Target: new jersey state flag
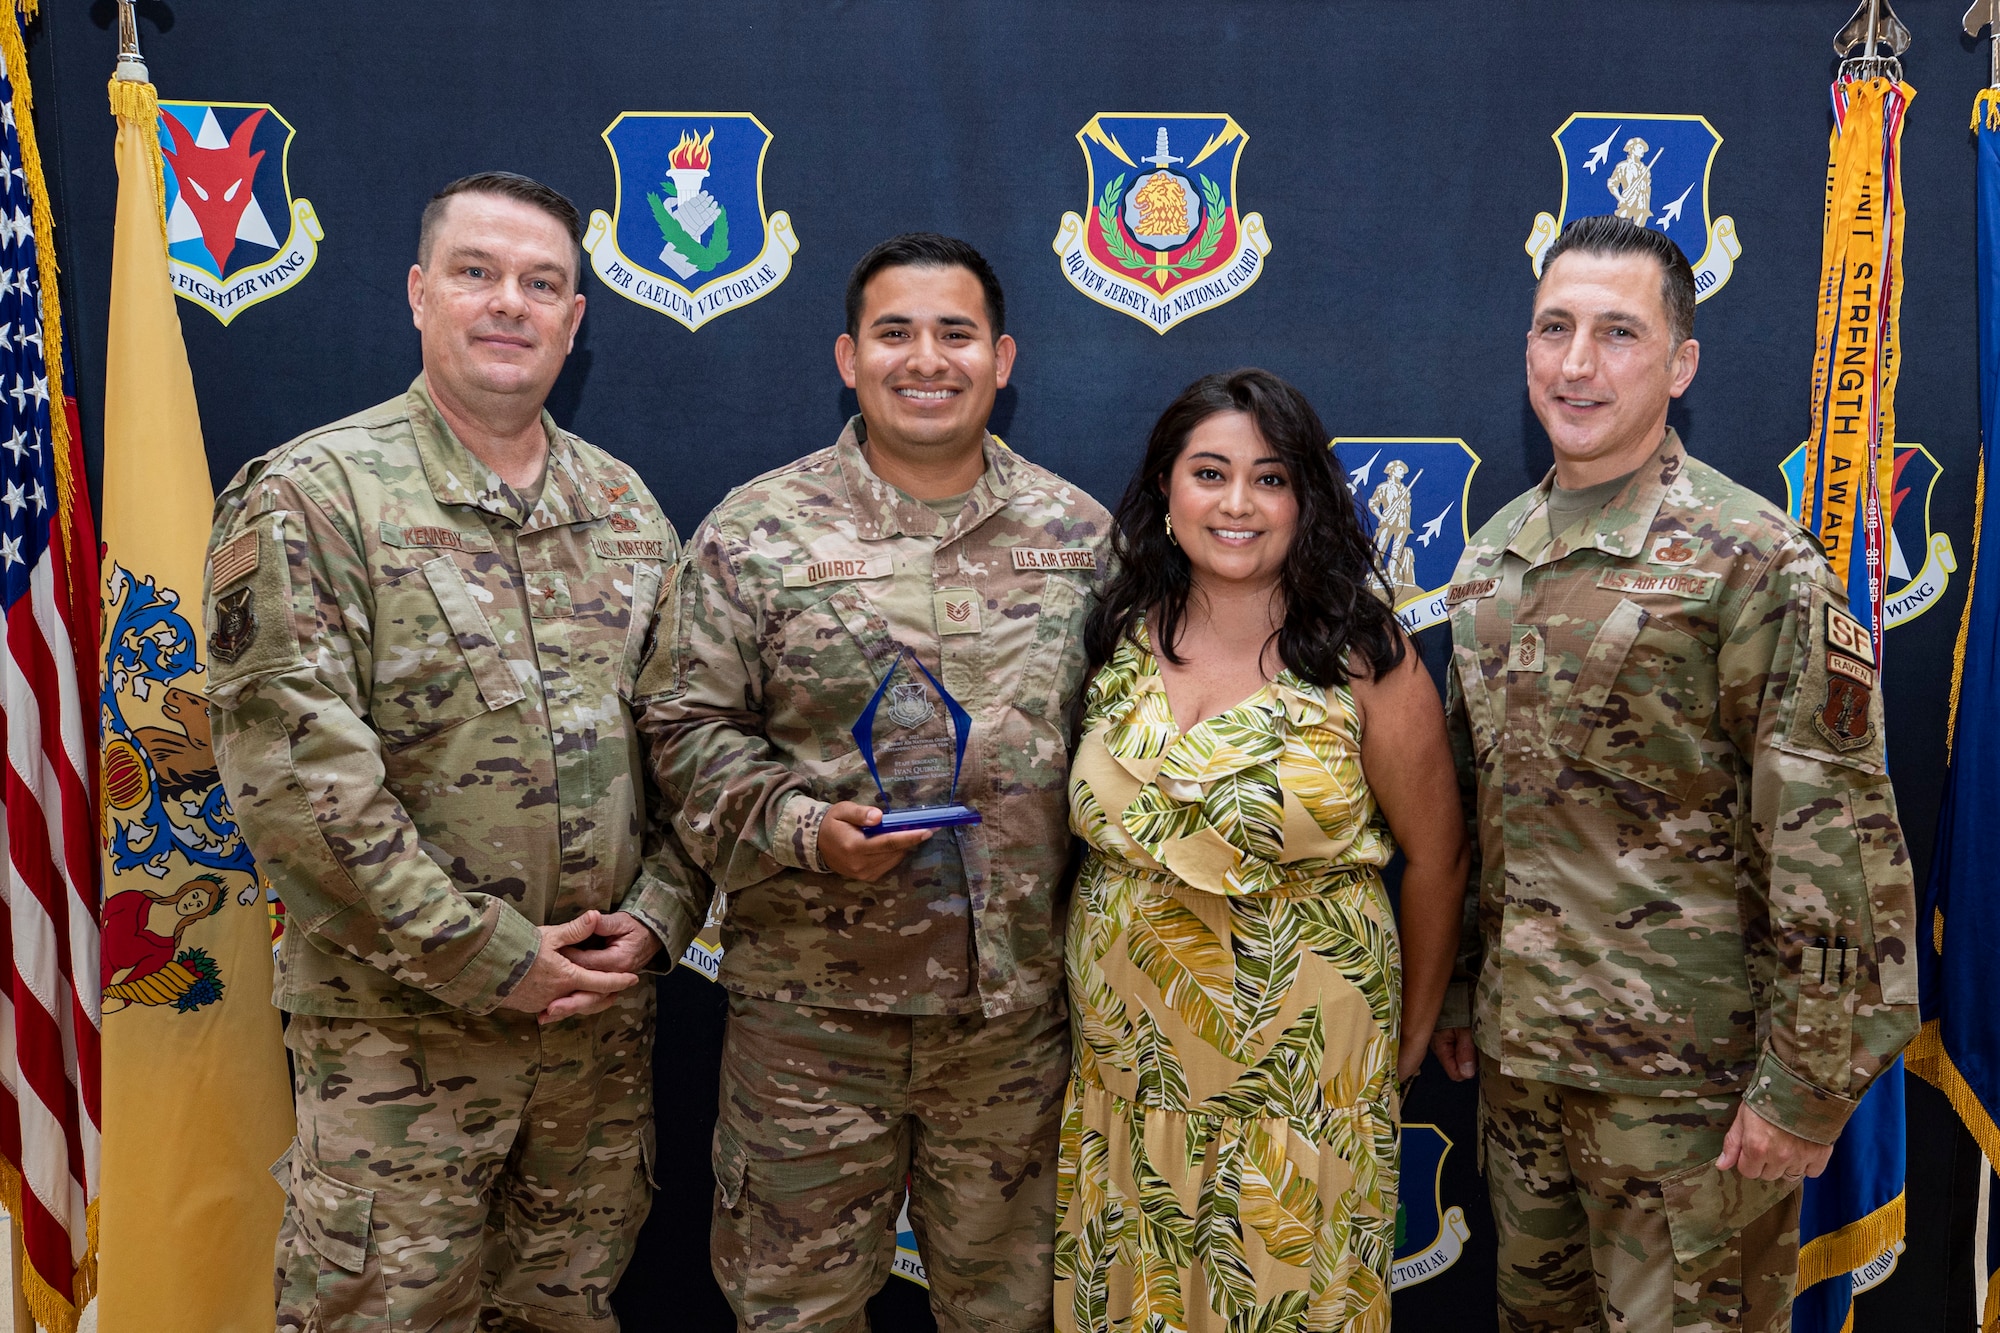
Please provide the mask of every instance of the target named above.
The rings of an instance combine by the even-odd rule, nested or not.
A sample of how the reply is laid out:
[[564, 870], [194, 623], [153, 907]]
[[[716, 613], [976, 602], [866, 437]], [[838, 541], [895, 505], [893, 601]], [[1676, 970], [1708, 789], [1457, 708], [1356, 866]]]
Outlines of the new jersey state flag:
[[99, 695], [102, 785], [103, 1172], [100, 1212], [100, 1327], [107, 1333], [270, 1333], [275, 1319], [272, 1270], [284, 1195], [267, 1172], [294, 1134], [287, 1067], [272, 989], [271, 925], [263, 890], [217, 782], [204, 687], [203, 571], [213, 494], [171, 276], [159, 194], [158, 103], [150, 83], [112, 82], [119, 187], [114, 240], [104, 434], [103, 542], [104, 638]]

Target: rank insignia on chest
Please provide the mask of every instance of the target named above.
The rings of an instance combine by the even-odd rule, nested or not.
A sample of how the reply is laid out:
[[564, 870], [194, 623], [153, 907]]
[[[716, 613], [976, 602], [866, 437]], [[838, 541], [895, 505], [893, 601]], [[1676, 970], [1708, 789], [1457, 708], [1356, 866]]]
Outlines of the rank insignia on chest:
[[242, 657], [254, 641], [258, 627], [254, 612], [252, 587], [243, 587], [218, 599], [214, 607], [214, 624], [210, 627], [208, 643], [212, 657], [226, 664], [233, 664]]
[[968, 588], [945, 588], [934, 594], [934, 614], [938, 632], [942, 635], [977, 633], [981, 629], [980, 600], [976, 591]]
[[1543, 638], [1537, 626], [1525, 626], [1516, 628], [1508, 659], [1509, 671], [1540, 672], [1544, 670], [1545, 658]]

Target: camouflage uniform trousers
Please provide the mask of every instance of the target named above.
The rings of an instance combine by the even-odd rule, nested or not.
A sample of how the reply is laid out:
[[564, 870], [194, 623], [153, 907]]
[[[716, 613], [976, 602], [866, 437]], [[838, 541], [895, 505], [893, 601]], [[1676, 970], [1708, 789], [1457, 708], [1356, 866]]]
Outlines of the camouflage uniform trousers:
[[1800, 1191], [1796, 1182], [1749, 1181], [1713, 1167], [1740, 1101], [1736, 1097], [1654, 1098], [1510, 1078], [1491, 1057], [1480, 1057], [1480, 1144], [1497, 1234], [1500, 1327], [1507, 1333], [1665, 1333], [1669, 1330], [1708, 1333], [1788, 1333], [1797, 1267]]
[[279, 1333], [357, 1333], [366, 1330], [616, 1333], [610, 1301], [651, 1203], [653, 987], [642, 982], [604, 1012], [541, 1026], [532, 1014], [450, 1012], [412, 1017], [338, 1018], [292, 1015], [285, 1037], [293, 1059], [298, 1138], [272, 1171], [290, 1195], [275, 1254]]
[[1067, 1006], [1061, 995], [1035, 1008], [998, 1016], [910, 1016], [800, 1006], [731, 994], [714, 1153], [718, 1189], [711, 1238], [713, 1270], [744, 1331], [838, 1333], [866, 1330], [865, 1303], [890, 1277], [898, 1210], [908, 1180], [912, 1223], [940, 1330], [979, 1333], [1051, 1329], [1057, 1164], [1062, 1100], [1070, 1063]]

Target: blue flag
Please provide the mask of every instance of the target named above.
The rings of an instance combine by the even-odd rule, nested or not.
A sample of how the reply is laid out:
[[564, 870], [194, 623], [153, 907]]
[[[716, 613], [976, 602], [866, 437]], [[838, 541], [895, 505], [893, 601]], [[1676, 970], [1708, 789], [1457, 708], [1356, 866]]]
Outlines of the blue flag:
[[[1904, 1236], [1906, 1143], [1903, 1065], [1899, 1059], [1872, 1085], [1842, 1131], [1824, 1175], [1805, 1181], [1800, 1224], [1799, 1290], [1793, 1312], [1794, 1333], [1842, 1333], [1852, 1325], [1852, 1296], [1892, 1272]], [[1838, 237], [1873, 236], [1878, 215], [1883, 234], [1869, 243], [1880, 257], [1874, 318], [1878, 348], [1898, 348], [1903, 217], [1899, 147], [1903, 112], [1914, 92], [1907, 85], [1843, 80], [1832, 87], [1836, 122], [1827, 204], [1825, 262], [1837, 286], [1856, 257], [1837, 244]], [[1868, 483], [1846, 490], [1849, 504], [1845, 512], [1807, 480], [1799, 516], [1824, 542], [1849, 590], [1849, 611], [1870, 633], [1884, 668], [1887, 495], [1893, 488], [1894, 358], [1881, 356], [1864, 379], [1874, 415], [1844, 450], [1823, 414], [1832, 382], [1826, 301], [1822, 300], [1820, 354], [1815, 364], [1814, 438], [1806, 452], [1821, 465], [1864, 464]]]
[[1841, 1333], [1851, 1326], [1852, 1295], [1886, 1278], [1893, 1269], [1904, 1233], [1904, 1190], [1906, 1151], [1903, 1067], [1899, 1059], [1870, 1088], [1843, 1130], [1826, 1173], [1806, 1182], [1801, 1212], [1800, 1290], [1793, 1311], [1793, 1333]]
[[1972, 578], [1955, 651], [1947, 774], [1933, 856], [1918, 923], [1922, 1029], [1907, 1053], [1911, 1070], [1944, 1092], [1979, 1144], [1988, 1162], [2000, 1162], [2000, 1135], [1993, 1110], [2000, 1105], [2000, 975], [1991, 962], [2000, 939], [2000, 894], [1996, 894], [1993, 867], [2000, 862], [2000, 823], [1991, 814], [2000, 800], [2000, 580], [1978, 577], [1983, 536], [1997, 498], [1987, 475], [1996, 439], [2000, 439], [2000, 90], [1980, 92], [1972, 113], [1977, 155], [1976, 215], [1981, 427]]

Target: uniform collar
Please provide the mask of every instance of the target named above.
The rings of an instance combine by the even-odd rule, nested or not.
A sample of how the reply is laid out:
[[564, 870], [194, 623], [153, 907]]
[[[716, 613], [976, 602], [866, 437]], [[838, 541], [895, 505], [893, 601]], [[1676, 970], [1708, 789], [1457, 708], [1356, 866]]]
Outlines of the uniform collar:
[[849, 420], [834, 448], [835, 457], [850, 503], [859, 540], [879, 540], [895, 536], [938, 537], [945, 540], [973, 530], [988, 517], [1004, 508], [1013, 497], [1018, 482], [1021, 462], [1005, 444], [989, 433], [983, 438], [984, 471], [970, 492], [963, 510], [955, 520], [947, 521], [923, 503], [910, 499], [894, 486], [880, 479], [868, 465], [863, 446], [867, 434], [864, 421], [858, 414]]
[[550, 448], [540, 501], [531, 514], [523, 512], [521, 497], [458, 440], [429, 393], [422, 373], [412, 382], [407, 395], [409, 418], [428, 483], [440, 505], [471, 505], [529, 530], [593, 521], [607, 514], [611, 499], [600, 482], [589, 474], [570, 437], [556, 425], [545, 409], [540, 418]]
[[[1632, 559], [1643, 550], [1667, 493], [1684, 468], [1687, 455], [1675, 429], [1668, 427], [1659, 445], [1616, 496], [1605, 505], [1587, 539], [1572, 549], [1588, 546], [1615, 557]], [[1533, 517], [1543, 513], [1557, 474], [1552, 466], [1534, 493], [1535, 499], [1515, 521], [1510, 531], [1507, 549], [1533, 562], [1545, 552], [1532, 538], [1524, 540], [1521, 535]]]

